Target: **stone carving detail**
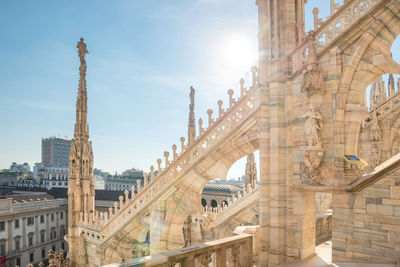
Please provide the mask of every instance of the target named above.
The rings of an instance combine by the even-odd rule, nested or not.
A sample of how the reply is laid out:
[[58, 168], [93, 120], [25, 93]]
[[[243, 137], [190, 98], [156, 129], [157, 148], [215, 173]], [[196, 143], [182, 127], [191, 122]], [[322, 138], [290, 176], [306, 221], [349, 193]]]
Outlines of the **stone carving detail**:
[[308, 97], [312, 95], [312, 94], [317, 93], [324, 94], [325, 92], [324, 78], [321, 70], [318, 65], [315, 45], [315, 41], [314, 32], [310, 31], [308, 35], [308, 57], [306, 70], [303, 73], [304, 78], [303, 79], [303, 83], [301, 89], [302, 92], [306, 92]]
[[200, 259], [200, 263], [202, 267], [209, 267], [209, 265], [212, 261], [212, 257], [213, 251], [208, 251], [206, 252], [202, 254], [201, 253]]
[[380, 129], [376, 111], [375, 110], [372, 114], [370, 122], [370, 141], [375, 142], [377, 142], [381, 140], [381, 129]]
[[239, 262], [240, 246], [238, 245], [234, 245], [231, 250], [232, 258], [233, 267], [237, 267], [239, 266]]
[[315, 184], [320, 185], [324, 184], [324, 183], [320, 175], [319, 168], [324, 156], [324, 152], [322, 148], [322, 144], [320, 135], [320, 131], [323, 126], [322, 120], [322, 116], [315, 108], [311, 103], [309, 109], [306, 113], [302, 118], [305, 119], [305, 131], [304, 131], [307, 143], [307, 147], [305, 149], [303, 153], [304, 163], [302, 166], [302, 182], [306, 184]]
[[184, 222], [182, 229], [184, 240], [185, 244], [184, 247], [187, 247], [192, 245], [192, 218], [190, 214]]
[[[317, 51], [319, 52], [325, 48], [337, 37], [345, 31], [358, 20], [363, 16], [370, 10], [380, 2], [379, 0], [358, 0], [353, 2], [351, 5], [347, 5], [340, 8], [334, 7], [337, 11], [328, 18], [324, 21], [318, 17], [318, 11], [315, 12], [314, 15], [315, 22], [314, 23], [316, 32], [317, 30], [316, 39]], [[347, 1], [349, 0], [345, 0], [345, 5]]]
[[254, 153], [252, 153], [248, 155], [247, 160], [245, 172], [245, 189], [248, 193], [249, 192], [249, 188], [250, 186], [253, 190], [254, 189], [257, 182], [257, 170], [254, 155]]
[[304, 158], [304, 163], [305, 167], [303, 167], [302, 172], [302, 177], [303, 183], [308, 184], [312, 184], [323, 185], [324, 183], [320, 175], [319, 168], [319, 167], [322, 162], [324, 154], [323, 150], [318, 148], [314, 149], [310, 148], [312, 149], [306, 149], [303, 154]]
[[[64, 257], [64, 250], [60, 248], [60, 252], [58, 254], [54, 251], [52, 249], [50, 250], [49, 251], [47, 256], [48, 262], [48, 267], [71, 267], [72, 265], [71, 261], [68, 256], [66, 257]], [[44, 263], [41, 261], [38, 265], [38, 267], [44, 267]], [[25, 266], [27, 267], [33, 267], [34, 265], [30, 263]]]

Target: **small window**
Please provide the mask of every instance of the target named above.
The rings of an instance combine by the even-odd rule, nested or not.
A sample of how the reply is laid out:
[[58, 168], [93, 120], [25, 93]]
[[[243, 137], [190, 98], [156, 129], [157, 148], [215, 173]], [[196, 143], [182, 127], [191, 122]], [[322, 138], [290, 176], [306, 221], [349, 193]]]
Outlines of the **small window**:
[[15, 229], [19, 229], [19, 221], [20, 223], [19, 219], [16, 219], [14, 223], [15, 225]]
[[52, 249], [54, 251], [56, 251], [56, 248], [53, 244]]
[[44, 215], [40, 215], [40, 223], [44, 223]]
[[54, 221], [54, 213], [52, 213], [51, 216], [51, 221]]
[[21, 265], [21, 260], [19, 256], [17, 259], [16, 257], [16, 265], [19, 266]]
[[63, 241], [61, 244], [62, 251], [63, 250], [65, 250], [65, 245]]
[[33, 234], [30, 234], [28, 237], [28, 244], [29, 246], [33, 246]]
[[60, 212], [60, 218], [63, 219], [63, 212]]
[[21, 240], [17, 239], [15, 241], [15, 250], [19, 250], [20, 248], [20, 241]]
[[27, 224], [28, 226], [33, 225], [34, 225], [34, 217], [28, 217], [27, 220]]
[[42, 259], [45, 259], [46, 257], [46, 252], [44, 248], [41, 250]]
[[45, 233], [43, 230], [40, 234], [40, 237], [41, 243], [45, 242]]
[[0, 222], [0, 231], [5, 231], [5, 222], [3, 221], [4, 222]]
[[31, 251], [30, 255], [29, 259], [30, 257], [30, 262], [34, 262], [34, 253], [32, 252]]
[[0, 246], [0, 252], [1, 256], [5, 256], [6, 254], [6, 244], [5, 243], [1, 243]]

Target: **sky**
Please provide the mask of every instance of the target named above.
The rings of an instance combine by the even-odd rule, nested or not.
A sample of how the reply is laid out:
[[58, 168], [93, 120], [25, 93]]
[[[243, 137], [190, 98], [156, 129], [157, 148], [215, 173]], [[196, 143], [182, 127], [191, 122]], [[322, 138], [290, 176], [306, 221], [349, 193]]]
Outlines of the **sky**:
[[[249, 82], [249, 70], [257, 61], [257, 8], [254, 0], [117, 0], [113, 1], [101, 0], [77, 1], [26, 0], [14, 1], [0, 1], [0, 33], [3, 37], [0, 48], [0, 169], [9, 167], [12, 162], [27, 162], [32, 165], [41, 160], [41, 138], [51, 136], [72, 137], [75, 120], [75, 105], [79, 75], [79, 62], [75, 44], [84, 36], [89, 52], [87, 56], [88, 118], [91, 139], [93, 143], [95, 167], [112, 173], [134, 167], [146, 170], [160, 158], [165, 150], [171, 151], [171, 146], [179, 143], [179, 138], [187, 135], [189, 92], [190, 85], [196, 89], [195, 106], [196, 120], [206, 117], [206, 110], [210, 108], [216, 110], [218, 100], [228, 101], [227, 91], [231, 88], [238, 92], [240, 77]], [[312, 23], [312, 8], [318, 3], [322, 17], [329, 14], [329, 0], [309, 0], [306, 9], [306, 27], [310, 30]], [[229, 172], [228, 178], [241, 176], [244, 172], [245, 159], [236, 162]], [[400, 51], [400, 41], [396, 41], [396, 51]]]

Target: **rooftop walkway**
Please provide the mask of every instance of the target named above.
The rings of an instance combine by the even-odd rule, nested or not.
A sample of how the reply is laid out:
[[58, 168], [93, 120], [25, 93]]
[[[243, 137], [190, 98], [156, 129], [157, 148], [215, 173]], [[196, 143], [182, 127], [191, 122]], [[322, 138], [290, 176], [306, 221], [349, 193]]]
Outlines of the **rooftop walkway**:
[[334, 267], [394, 267], [395, 265], [381, 264], [377, 264], [355, 263], [332, 263], [332, 258], [331, 254], [332, 250], [332, 241], [327, 241], [316, 247], [316, 256], [307, 261], [303, 262], [297, 262], [287, 263], [278, 266], [283, 267], [323, 267], [327, 266]]

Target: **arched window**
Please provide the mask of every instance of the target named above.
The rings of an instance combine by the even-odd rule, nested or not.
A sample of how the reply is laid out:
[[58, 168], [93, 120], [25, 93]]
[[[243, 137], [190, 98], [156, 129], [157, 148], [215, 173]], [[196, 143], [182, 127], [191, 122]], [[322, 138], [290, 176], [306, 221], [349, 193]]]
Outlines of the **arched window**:
[[218, 206], [217, 201], [213, 199], [212, 201], [211, 199], [211, 207], [216, 208]]
[[207, 206], [207, 202], [203, 197], [201, 200], [201, 203], [203, 207]]
[[223, 200], [221, 204], [223, 206], [228, 206], [228, 202], [225, 200]]

